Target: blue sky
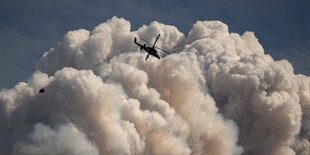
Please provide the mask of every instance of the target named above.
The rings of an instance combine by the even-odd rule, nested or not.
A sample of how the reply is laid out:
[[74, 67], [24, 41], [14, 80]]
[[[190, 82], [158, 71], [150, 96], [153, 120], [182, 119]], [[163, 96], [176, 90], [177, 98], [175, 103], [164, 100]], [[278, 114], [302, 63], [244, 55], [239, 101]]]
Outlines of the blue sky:
[[189, 1], [181, 0], [165, 0], [149, 1], [127, 0], [123, 1], [117, 0], [55, 0], [51, 1], [37, 0], [0, 0], [0, 49], [1, 53], [0, 60], [0, 89], [5, 88], [11, 88], [20, 81], [27, 81], [33, 72], [36, 64], [44, 52], [56, 45], [67, 31], [82, 28], [90, 30], [99, 24], [114, 16], [122, 17], [130, 21], [134, 30], [144, 24], [148, 24], [155, 20], [167, 24], [173, 25], [186, 35], [197, 20], [219, 20], [224, 22], [228, 25], [231, 32], [242, 33], [246, 31], [253, 31], [267, 53], [271, 55], [275, 60], [285, 59], [289, 60], [293, 65], [296, 73], [300, 73], [310, 75], [310, 0], [196, 0]]

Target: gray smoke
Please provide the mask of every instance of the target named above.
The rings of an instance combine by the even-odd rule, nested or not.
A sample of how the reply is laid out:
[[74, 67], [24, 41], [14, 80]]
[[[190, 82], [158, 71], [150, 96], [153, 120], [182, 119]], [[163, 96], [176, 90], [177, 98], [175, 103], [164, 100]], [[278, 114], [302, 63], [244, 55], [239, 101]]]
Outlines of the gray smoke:
[[[154, 22], [147, 26], [144, 25], [136, 31], [131, 31], [130, 22], [120, 18], [114, 17], [91, 31], [82, 29], [68, 32], [57, 46], [45, 53], [37, 64], [36, 70], [29, 81], [20, 83], [10, 90], [1, 90], [0, 95], [0, 154], [43, 154], [87, 154], [91, 155], [108, 154], [189, 155], [237, 155], [241, 154], [252, 155], [310, 155], [310, 77], [295, 74], [291, 65], [287, 60], [275, 61], [268, 55], [264, 54], [264, 50], [252, 32], [246, 32], [241, 35], [229, 32], [227, 25], [219, 21], [197, 21], [186, 38], [176, 27]], [[173, 53], [169, 55], [161, 53], [162, 59], [151, 57], [145, 62], [146, 53], [141, 51], [133, 42], [133, 38], [139, 36], [153, 43], [157, 34], [162, 34], [156, 45]], [[47, 92], [41, 94], [37, 92], [43, 86]]]

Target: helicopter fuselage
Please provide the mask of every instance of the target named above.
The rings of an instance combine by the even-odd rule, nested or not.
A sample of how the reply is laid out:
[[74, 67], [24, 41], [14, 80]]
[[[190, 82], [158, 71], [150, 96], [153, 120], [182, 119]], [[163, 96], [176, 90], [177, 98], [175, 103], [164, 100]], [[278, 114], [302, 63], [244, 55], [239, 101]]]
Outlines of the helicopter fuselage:
[[145, 50], [146, 51], [150, 54], [158, 58], [159, 60], [160, 58], [156, 49], [151, 47], [146, 47]]
[[149, 54], [159, 59], [160, 59], [160, 55], [159, 57], [157, 50], [153, 47], [147, 47], [146, 44], [142, 45], [137, 42], [136, 39], [137, 38], [134, 38], [134, 42], [139, 46], [141, 51], [144, 50], [147, 52], [148, 52], [148, 54], [146, 58], [147, 61], [147, 59], [149, 55]]

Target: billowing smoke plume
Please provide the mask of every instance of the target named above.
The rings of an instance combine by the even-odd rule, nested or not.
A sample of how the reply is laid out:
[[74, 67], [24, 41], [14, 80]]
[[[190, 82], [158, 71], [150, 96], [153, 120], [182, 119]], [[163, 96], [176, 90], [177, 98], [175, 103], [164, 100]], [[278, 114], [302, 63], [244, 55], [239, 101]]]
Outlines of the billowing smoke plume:
[[[292, 65], [286, 60], [276, 61], [267, 55], [252, 32], [246, 32], [241, 35], [229, 32], [227, 25], [219, 21], [197, 21], [186, 38], [176, 27], [153, 22], [148, 26], [143, 26], [136, 31], [131, 31], [129, 22], [121, 18], [114, 17], [91, 31], [82, 29], [68, 32], [57, 46], [45, 53], [37, 65], [36, 71], [27, 83], [21, 82], [12, 89], [0, 91], [0, 154], [31, 155], [35, 154], [92, 155], [105, 154], [118, 155], [122, 154], [143, 155], [237, 155], [241, 154], [252, 155], [310, 155], [310, 78], [302, 75], [294, 75]], [[173, 53], [169, 55], [160, 52], [162, 59], [151, 57], [145, 62], [146, 53], [141, 51], [133, 42], [133, 38], [139, 36], [153, 43], [157, 34], [162, 34], [156, 45]], [[41, 87], [45, 87], [45, 93], [37, 93]]]

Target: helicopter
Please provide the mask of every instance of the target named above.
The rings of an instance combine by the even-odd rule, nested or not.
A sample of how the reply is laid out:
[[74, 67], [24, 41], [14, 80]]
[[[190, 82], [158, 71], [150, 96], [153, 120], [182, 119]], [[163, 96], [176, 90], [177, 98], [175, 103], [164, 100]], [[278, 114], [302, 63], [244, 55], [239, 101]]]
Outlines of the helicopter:
[[[159, 34], [156, 39], [154, 43], [155, 44], [152, 44], [144, 39], [142, 38], [140, 38], [140, 39], [149, 44], [153, 46], [149, 47], [147, 47], [146, 44], [141, 45], [141, 44], [137, 42], [137, 38], [135, 36], [134, 40], [134, 44], [135, 43], [139, 46], [141, 51], [144, 50], [149, 53], [147, 55], [147, 56], [145, 60], [146, 60], [150, 57], [148, 56], [151, 55], [159, 59], [160, 59], [160, 55], [159, 57], [157, 50], [155, 49], [158, 49], [166, 53], [170, 54], [170, 53], [156, 46], [155, 45], [158, 40], [158, 39], [160, 36], [160, 34]], [[55, 86], [58, 84], [54, 84], [52, 85], [46, 86], [45, 88], [41, 88], [38, 92], [40, 93], [44, 93], [46, 88], [50, 88]], [[98, 69], [93, 69], [96, 70]]]
[[160, 59], [160, 55], [159, 57], [157, 50], [155, 49], [158, 49], [166, 53], [170, 54], [170, 53], [156, 46], [155, 45], [157, 41], [160, 36], [160, 34], [159, 34], [156, 39], [154, 43], [155, 44], [152, 44], [144, 39], [140, 37], [140, 39], [149, 44], [153, 46], [151, 47], [147, 47], [146, 44], [142, 45], [141, 44], [137, 42], [137, 38], [135, 36], [134, 41], [134, 43], [138, 45], [139, 46], [141, 51], [144, 50], [147, 52], [148, 52], [147, 57], [145, 59], [146, 61], [149, 57], [149, 55], [151, 55], [159, 59]]

